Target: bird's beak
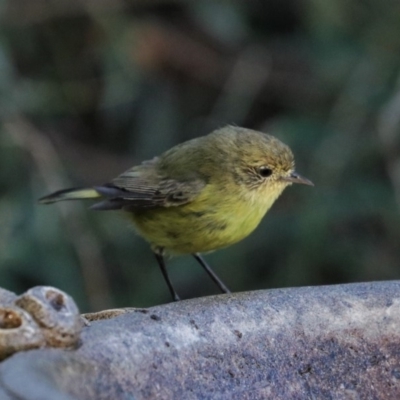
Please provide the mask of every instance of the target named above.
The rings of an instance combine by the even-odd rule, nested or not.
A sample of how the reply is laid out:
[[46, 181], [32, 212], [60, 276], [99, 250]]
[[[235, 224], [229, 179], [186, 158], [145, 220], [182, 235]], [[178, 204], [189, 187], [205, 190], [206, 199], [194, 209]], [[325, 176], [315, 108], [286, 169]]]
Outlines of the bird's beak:
[[282, 180], [293, 183], [303, 184], [307, 185], [314, 186], [313, 182], [302, 176], [296, 172], [292, 172], [289, 176], [286, 176], [282, 177]]

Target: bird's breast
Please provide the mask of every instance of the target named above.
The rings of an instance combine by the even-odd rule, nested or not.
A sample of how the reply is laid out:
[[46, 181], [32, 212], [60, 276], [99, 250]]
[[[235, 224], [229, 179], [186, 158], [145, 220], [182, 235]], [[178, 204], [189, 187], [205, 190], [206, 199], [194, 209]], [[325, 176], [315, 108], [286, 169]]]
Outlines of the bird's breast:
[[258, 196], [253, 199], [249, 197], [228, 195], [223, 197], [219, 196], [212, 198], [206, 193], [190, 203], [176, 207], [148, 209], [130, 213], [132, 219], [139, 233], [155, 247], [161, 247], [174, 254], [186, 254], [207, 252], [228, 246], [241, 240], [250, 234], [258, 225], [265, 214], [273, 203], [276, 197], [269, 199], [263, 199]]

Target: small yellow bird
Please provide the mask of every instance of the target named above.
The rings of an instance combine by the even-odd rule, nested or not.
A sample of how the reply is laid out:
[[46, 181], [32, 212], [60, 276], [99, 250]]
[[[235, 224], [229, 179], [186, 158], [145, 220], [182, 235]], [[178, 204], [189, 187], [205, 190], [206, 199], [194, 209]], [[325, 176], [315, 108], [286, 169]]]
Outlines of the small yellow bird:
[[40, 199], [39, 202], [45, 204], [64, 200], [104, 198], [101, 202], [94, 204], [90, 209], [99, 210], [122, 210], [127, 212], [139, 234], [150, 243], [174, 301], [180, 299], [173, 286], [167, 272], [164, 259], [165, 254], [192, 254], [223, 292], [229, 293], [228, 289], [207, 264], [200, 254], [228, 246], [241, 240], [250, 234], [258, 225], [263, 217], [283, 190], [294, 182], [313, 186], [313, 183], [295, 172], [293, 155], [289, 147], [274, 137], [254, 130], [233, 126], [226, 126], [205, 136], [187, 141], [172, 148], [160, 156], [127, 170], [109, 183], [91, 188], [71, 189], [61, 190]]

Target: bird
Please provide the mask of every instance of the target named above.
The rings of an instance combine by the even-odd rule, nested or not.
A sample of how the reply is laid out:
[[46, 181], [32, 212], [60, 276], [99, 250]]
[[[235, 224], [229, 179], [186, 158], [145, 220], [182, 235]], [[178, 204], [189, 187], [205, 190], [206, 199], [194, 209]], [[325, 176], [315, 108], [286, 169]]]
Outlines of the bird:
[[215, 130], [207, 135], [192, 139], [176, 145], [159, 156], [132, 167], [108, 183], [98, 186], [60, 190], [39, 199], [39, 203], [46, 204], [67, 200], [102, 199], [89, 208], [101, 211], [122, 210], [133, 224], [138, 234], [149, 243], [174, 301], [180, 300], [167, 271], [165, 260], [167, 256], [182, 255], [192, 255], [224, 294], [231, 292], [206, 262], [202, 255], [231, 245], [247, 237], [257, 226], [285, 188], [295, 183], [314, 186], [312, 182], [296, 172], [293, 153], [288, 146], [272, 135], [246, 128], [229, 125]]

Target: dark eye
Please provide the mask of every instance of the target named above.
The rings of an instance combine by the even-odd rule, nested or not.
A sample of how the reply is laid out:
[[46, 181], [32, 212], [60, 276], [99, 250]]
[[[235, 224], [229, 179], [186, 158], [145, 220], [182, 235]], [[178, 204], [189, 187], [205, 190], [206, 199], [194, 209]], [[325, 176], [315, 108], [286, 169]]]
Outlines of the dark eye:
[[259, 174], [263, 177], [268, 177], [272, 175], [272, 170], [270, 168], [263, 166], [259, 168]]

